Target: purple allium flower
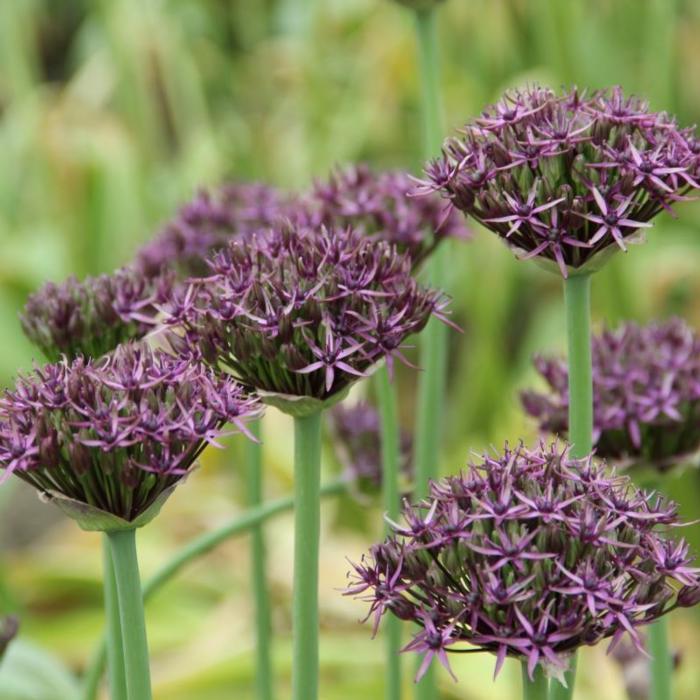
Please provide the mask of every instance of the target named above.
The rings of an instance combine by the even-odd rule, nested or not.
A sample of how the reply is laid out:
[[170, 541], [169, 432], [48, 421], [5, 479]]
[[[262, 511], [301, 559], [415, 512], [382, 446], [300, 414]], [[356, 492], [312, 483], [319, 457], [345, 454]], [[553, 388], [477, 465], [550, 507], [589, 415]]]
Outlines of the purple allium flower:
[[9, 616], [0, 620], [0, 663], [10, 643], [17, 635], [19, 628], [19, 622], [17, 618], [13, 616]]
[[211, 275], [196, 281], [173, 303], [168, 324], [184, 328], [185, 338], [172, 338], [177, 352], [186, 353], [195, 347], [209, 363], [222, 365], [246, 385], [265, 392], [323, 400], [340, 397], [342, 392], [380, 360], [404, 359], [400, 348], [407, 337], [423, 328], [432, 314], [441, 318], [446, 302], [441, 293], [422, 289], [410, 274], [410, 259], [386, 243], [370, 240], [355, 229], [317, 230], [286, 226], [256, 236], [248, 242], [232, 241], [226, 250], [210, 258]]
[[431, 484], [428, 499], [403, 508], [404, 524], [390, 523], [393, 533], [381, 544], [373, 546], [351, 574], [353, 580], [346, 592], [369, 602], [375, 629], [386, 611], [417, 624], [418, 632], [406, 648], [426, 655], [419, 677], [434, 656], [447, 667], [448, 652], [483, 650], [496, 654], [496, 674], [508, 656], [526, 661], [531, 678], [538, 663], [555, 676], [564, 671], [575, 648], [612, 638], [611, 647], [626, 633], [639, 645], [637, 627], [693, 600], [680, 598], [679, 591], [698, 589], [700, 570], [693, 568], [686, 542], [670, 540], [667, 531], [678, 524], [676, 505], [664, 502], [657, 494], [638, 491], [627, 477], [607, 473], [605, 466], [588, 458], [574, 461], [557, 443], [528, 450], [521, 445], [496, 456], [487, 455], [460, 474]]
[[289, 213], [289, 201], [281, 192], [260, 183], [228, 183], [208, 191], [201, 191], [189, 202], [185, 204], [154, 240], [142, 247], [136, 255], [134, 267], [143, 274], [153, 276], [165, 270], [175, 270], [185, 277], [204, 274], [208, 271], [203, 260], [212, 253], [225, 247], [231, 238], [248, 236], [254, 232], [268, 227]]
[[259, 414], [259, 404], [231, 377], [220, 377], [201, 364], [140, 345], [127, 344], [98, 360], [65, 360], [36, 369], [31, 375], [19, 378], [14, 389], [6, 391], [0, 402], [0, 465], [5, 477], [14, 474], [47, 495], [67, 498], [131, 522], [146, 511], [164, 492], [175, 486], [191, 469], [205, 446], [214, 444], [226, 422], [245, 432], [244, 421]]
[[[677, 465], [686, 463], [700, 451], [700, 338], [681, 318], [644, 326], [629, 322], [614, 330], [607, 330], [592, 338], [592, 353], [594, 400], [594, 439], [597, 455], [621, 466], [647, 465], [663, 471]], [[526, 412], [537, 419], [542, 431], [566, 436], [568, 429], [568, 371], [566, 362], [559, 358], [536, 357], [535, 366], [548, 385], [548, 392], [525, 391], [521, 397]]]
[[446, 142], [442, 157], [428, 164], [424, 192], [441, 191], [454, 205], [503, 239], [523, 258], [540, 258], [556, 264], [565, 278], [571, 270], [601, 264], [600, 253], [626, 248], [660, 211], [671, 209], [689, 190], [698, 189], [699, 147], [692, 130], [682, 130], [668, 114], [650, 112], [646, 101], [624, 96], [620, 88], [596, 92], [588, 96], [575, 89], [561, 95], [539, 87], [524, 90], [507, 93], [499, 103], [486, 109], [481, 117], [466, 126], [461, 135]]
[[[373, 405], [366, 401], [361, 401], [351, 406], [340, 404], [334, 407], [329, 413], [335, 448], [349, 482], [358, 486], [361, 492], [375, 492], [380, 489], [382, 481], [381, 426], [379, 413]], [[411, 474], [412, 452], [412, 442], [410, 434], [405, 431], [400, 432], [400, 469], [407, 478]]]
[[405, 171], [373, 171], [365, 164], [334, 170], [326, 181], [317, 181], [293, 210], [293, 219], [302, 225], [316, 228], [320, 226], [343, 228], [349, 226], [362, 230], [367, 235], [395, 245], [399, 251], [410, 256], [415, 267], [430, 254], [440, 242], [449, 237], [468, 238], [471, 234], [456, 210], [436, 194], [423, 197], [411, 197], [416, 181]]
[[81, 282], [72, 276], [61, 284], [49, 283], [30, 296], [20, 316], [21, 324], [25, 334], [51, 361], [57, 361], [64, 355], [71, 359], [78, 356], [97, 357], [111, 351], [123, 342], [141, 337], [154, 327], [159, 305], [169, 298], [172, 287], [172, 276], [161, 275], [148, 279], [133, 270], [121, 269], [112, 274], [86, 278]]

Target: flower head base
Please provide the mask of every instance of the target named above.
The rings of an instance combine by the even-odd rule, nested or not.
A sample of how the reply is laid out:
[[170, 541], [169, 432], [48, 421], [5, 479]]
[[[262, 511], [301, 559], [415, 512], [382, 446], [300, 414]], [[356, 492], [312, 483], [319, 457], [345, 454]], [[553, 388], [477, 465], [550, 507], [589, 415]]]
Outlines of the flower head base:
[[16, 617], [12, 616], [8, 616], [0, 620], [0, 662], [1, 662], [10, 643], [17, 635], [19, 628], [19, 623]]
[[537, 87], [522, 91], [507, 93], [499, 103], [486, 109], [481, 117], [465, 127], [462, 135], [447, 142], [442, 157], [428, 165], [425, 191], [441, 190], [460, 210], [471, 216], [507, 242], [523, 258], [536, 258], [557, 266], [564, 278], [573, 270], [591, 271], [604, 261], [600, 254], [627, 248], [656, 215], [682, 199], [687, 192], [698, 187], [699, 144], [689, 130], [681, 130], [666, 113], [651, 113], [645, 101], [625, 97], [619, 88], [585, 95], [575, 89], [558, 96], [549, 90]]
[[288, 214], [289, 201], [274, 188], [258, 183], [228, 183], [210, 191], [202, 191], [180, 209], [176, 217], [167, 224], [155, 239], [141, 248], [137, 254], [134, 266], [141, 273], [151, 277], [165, 270], [174, 270], [184, 277], [202, 275], [208, 271], [203, 259], [225, 247], [232, 238], [244, 238], [256, 231], [266, 228], [283, 216]]
[[[700, 337], [679, 318], [665, 322], [642, 326], [629, 322], [614, 330], [607, 330], [592, 339], [593, 384], [594, 388], [594, 439], [597, 455], [621, 466], [646, 465], [662, 471], [687, 463], [700, 452]], [[568, 429], [568, 369], [563, 359], [536, 357], [535, 366], [548, 385], [548, 393], [529, 391], [522, 393], [522, 402], [526, 412], [538, 420], [542, 431], [566, 436]]]
[[404, 507], [404, 524], [390, 523], [394, 533], [354, 567], [353, 580], [346, 593], [368, 601], [376, 627], [385, 611], [418, 624], [419, 631], [405, 649], [425, 654], [421, 675], [435, 656], [447, 667], [447, 652], [463, 650], [465, 644], [496, 654], [496, 674], [507, 656], [526, 661], [531, 678], [537, 664], [556, 675], [566, 668], [570, 654], [578, 647], [611, 638], [613, 646], [626, 632], [639, 644], [636, 628], [693, 599], [682, 592], [697, 589], [700, 579], [697, 569], [692, 568], [686, 542], [672, 540], [664, 533], [678, 522], [675, 505], [664, 503], [657, 495], [640, 493], [625, 476], [607, 475], [605, 468], [590, 459], [574, 460], [555, 444], [530, 451], [521, 446], [494, 457], [485, 455], [480, 463], [469, 465], [464, 473], [431, 484], [428, 500]]
[[172, 276], [160, 275], [150, 279], [129, 269], [121, 269], [112, 274], [86, 278], [82, 283], [72, 277], [60, 284], [48, 283], [29, 297], [20, 318], [22, 327], [27, 337], [54, 363], [64, 356], [73, 359], [80, 355], [87, 357], [99, 357], [111, 351], [121, 343], [142, 337], [154, 327], [159, 305], [168, 300], [172, 287]]
[[[361, 493], [377, 493], [381, 487], [382, 481], [381, 432], [380, 417], [376, 409], [368, 402], [362, 401], [348, 408], [344, 403], [334, 407], [330, 412], [331, 424], [333, 431], [335, 449], [343, 466], [349, 483], [356, 485]], [[409, 434], [402, 431], [400, 437], [400, 469], [407, 478], [410, 474], [412, 457], [412, 440]]]
[[317, 181], [308, 194], [302, 197], [294, 212], [294, 219], [303, 225], [314, 228], [322, 226], [341, 228], [351, 226], [362, 231], [369, 236], [395, 245], [399, 252], [409, 254], [415, 268], [427, 257], [441, 241], [449, 237], [465, 239], [472, 235], [453, 207], [438, 196], [414, 197], [415, 181], [405, 171], [372, 171], [366, 164], [335, 170], [326, 181]]
[[201, 364], [175, 358], [162, 351], [134, 345], [124, 345], [98, 361], [66, 360], [35, 370], [32, 375], [19, 379], [14, 390], [8, 391], [0, 401], [0, 466], [6, 477], [13, 473], [62, 505], [68, 505], [82, 526], [106, 530], [117, 522], [134, 523], [157, 502], [161, 504], [164, 497], [190, 471], [204, 447], [215, 442], [225, 422], [245, 431], [243, 422], [260, 411], [257, 400], [246, 395], [241, 386], [232, 379], [219, 377]]
[[402, 359], [401, 346], [406, 337], [423, 329], [431, 315], [439, 316], [446, 303], [439, 293], [422, 289], [410, 275], [410, 260], [385, 243], [372, 241], [353, 229], [315, 230], [281, 226], [244, 244], [235, 241], [210, 260], [211, 276], [194, 282], [179, 301], [174, 302], [168, 323], [184, 329], [184, 335], [173, 337], [174, 348], [184, 354], [194, 349], [210, 363], [223, 365], [245, 384], [264, 392], [327, 401], [337, 397], [381, 359]]

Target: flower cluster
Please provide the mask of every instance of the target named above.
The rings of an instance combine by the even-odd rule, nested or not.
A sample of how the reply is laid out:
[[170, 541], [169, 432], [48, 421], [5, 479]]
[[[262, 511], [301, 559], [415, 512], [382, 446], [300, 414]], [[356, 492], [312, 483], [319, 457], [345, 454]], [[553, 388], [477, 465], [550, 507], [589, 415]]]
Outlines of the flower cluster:
[[11, 641], [16, 637], [19, 627], [19, 623], [16, 617], [12, 616], [8, 616], [0, 620], [0, 661], [1, 661]]
[[[380, 417], [373, 405], [366, 401], [362, 401], [350, 406], [340, 404], [334, 407], [329, 413], [334, 440], [334, 446], [350, 483], [357, 484], [361, 492], [375, 492], [381, 487], [382, 479], [381, 435]], [[408, 433], [402, 431], [400, 435], [400, 468], [404, 475], [410, 474], [412, 451], [412, 440]]]
[[627, 478], [608, 474], [603, 464], [569, 458], [568, 449], [552, 444], [531, 451], [521, 446], [494, 457], [485, 455], [480, 463], [469, 465], [464, 473], [431, 484], [428, 500], [403, 507], [404, 524], [390, 523], [394, 533], [354, 567], [354, 580], [346, 593], [368, 600], [376, 628], [385, 611], [418, 624], [419, 631], [405, 649], [425, 654], [419, 677], [435, 656], [449, 669], [446, 652], [464, 650], [465, 643], [497, 655], [496, 674], [507, 656], [526, 661], [531, 678], [537, 664], [556, 676], [567, 668], [569, 655], [578, 647], [611, 638], [613, 646], [625, 632], [639, 645], [637, 628], [676, 607], [697, 604], [700, 590], [700, 570], [692, 568], [686, 542], [669, 538], [665, 531], [678, 524], [675, 505], [664, 502], [658, 495], [639, 492]]
[[204, 260], [210, 254], [225, 247], [231, 238], [244, 238], [257, 231], [266, 228], [289, 213], [290, 202], [280, 191], [260, 183], [227, 183], [217, 188], [200, 192], [180, 209], [177, 215], [167, 223], [159, 235], [139, 250], [133, 266], [144, 275], [153, 276], [165, 270], [176, 270], [184, 277], [205, 274], [207, 270]]
[[317, 181], [308, 193], [302, 197], [293, 214], [293, 219], [304, 226], [313, 227], [325, 226], [339, 228], [352, 226], [372, 237], [389, 242], [410, 256], [415, 267], [425, 259], [441, 241], [448, 237], [469, 238], [469, 231], [456, 210], [437, 195], [414, 197], [415, 181], [405, 171], [372, 171], [366, 164], [336, 170], [324, 181]]
[[258, 414], [258, 400], [248, 396], [234, 379], [219, 377], [204, 366], [145, 346], [126, 344], [97, 361], [87, 361], [82, 358], [50, 364], [17, 381], [16, 386], [0, 399], [0, 467], [6, 475], [14, 474], [49, 496], [57, 494], [131, 521], [148, 509], [163, 492], [173, 486], [190, 470], [204, 447], [215, 442], [225, 422], [245, 431], [243, 421]]
[[45, 355], [50, 361], [57, 361], [64, 355], [70, 359], [78, 356], [97, 357], [111, 351], [122, 342], [141, 337], [154, 327], [159, 305], [168, 300], [172, 287], [172, 278], [167, 274], [148, 279], [133, 270], [121, 269], [112, 274], [86, 278], [82, 283], [72, 276], [61, 284], [49, 283], [30, 296], [20, 316], [21, 324], [25, 334]]
[[505, 240], [523, 258], [541, 258], [556, 264], [565, 278], [571, 270], [588, 266], [602, 251], [624, 250], [661, 210], [668, 210], [690, 190], [698, 188], [700, 143], [690, 130], [682, 130], [668, 114], [650, 112], [646, 101], [625, 97], [619, 88], [585, 95], [575, 89], [558, 96], [548, 89], [536, 88], [509, 93], [497, 104], [486, 109], [481, 117], [465, 127], [462, 135], [446, 142], [442, 157], [428, 164], [425, 191], [441, 190], [457, 207]]
[[[621, 466], [633, 464], [647, 465], [663, 470], [686, 462], [700, 451], [700, 337], [680, 319], [643, 326], [629, 322], [614, 330], [607, 330], [592, 339], [593, 386], [594, 390], [594, 439], [597, 455], [616, 462]], [[568, 372], [566, 363], [561, 358], [536, 357], [535, 366], [548, 385], [548, 393], [532, 391], [522, 392], [522, 403], [527, 413], [537, 419], [543, 431], [563, 435], [568, 432]]]
[[268, 392], [324, 400], [340, 393], [381, 359], [403, 358], [400, 348], [406, 337], [422, 329], [432, 314], [439, 317], [446, 302], [439, 293], [422, 289], [410, 275], [410, 260], [385, 243], [372, 241], [354, 229], [314, 230], [285, 225], [244, 243], [236, 241], [210, 259], [211, 276], [194, 282], [171, 306], [168, 324], [184, 329], [184, 336], [173, 336], [174, 348], [182, 354], [195, 347], [208, 362], [224, 366], [246, 385]]

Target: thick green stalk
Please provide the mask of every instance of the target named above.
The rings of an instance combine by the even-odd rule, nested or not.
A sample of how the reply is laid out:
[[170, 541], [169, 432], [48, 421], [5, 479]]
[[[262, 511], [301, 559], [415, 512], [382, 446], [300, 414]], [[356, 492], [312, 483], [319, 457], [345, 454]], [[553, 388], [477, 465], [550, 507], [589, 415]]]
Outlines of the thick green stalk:
[[[578, 458], [587, 456], [592, 449], [593, 415], [593, 400], [591, 350], [590, 299], [591, 279], [590, 275], [573, 275], [564, 281], [564, 296], [565, 300], [568, 346], [569, 396], [569, 441], [572, 445], [571, 452], [572, 456]], [[570, 669], [565, 673], [566, 686], [555, 680], [551, 683], [550, 694], [551, 700], [572, 700], [576, 676], [577, 658], [575, 654], [571, 660]]]
[[107, 533], [109, 541], [115, 577], [121, 624], [128, 700], [152, 700], [147, 639], [142, 595], [136, 547], [135, 530], [125, 530]]
[[[397, 412], [397, 390], [390, 380], [387, 368], [383, 367], [376, 374], [376, 385], [381, 422], [382, 488], [384, 510], [387, 516], [395, 521], [398, 519], [400, 506], [399, 466], [400, 458], [400, 437]], [[385, 618], [384, 627], [387, 657], [385, 663], [385, 700], [401, 700], [401, 660], [400, 656], [401, 640], [401, 620], [390, 614]], [[387, 524], [386, 531], [390, 530]]]
[[523, 700], [546, 700], [548, 695], [548, 681], [540, 665], [538, 665], [534, 671], [532, 680], [530, 680], [527, 669], [527, 662], [522, 662], [522, 680], [523, 692], [522, 694]]
[[318, 580], [320, 524], [320, 477], [321, 411], [308, 416], [294, 418], [295, 443], [294, 448], [294, 478], [295, 510], [293, 597], [293, 609], [292, 614], [293, 634], [292, 700], [318, 700], [319, 655]]
[[668, 622], [666, 616], [662, 616], [649, 627], [648, 638], [648, 651], [651, 656], [650, 669], [650, 700], [672, 700], [673, 696], [672, 689], [672, 679], [673, 665], [668, 640]]
[[[255, 603], [256, 637], [256, 687], [258, 700], [273, 700], [273, 680], [271, 654], [271, 619], [266, 571], [266, 550], [263, 524], [259, 523], [251, 528], [251, 558], [252, 584]], [[247, 453], [248, 504], [252, 509], [262, 504], [264, 499], [263, 482], [262, 445], [247, 439], [246, 449]], [[259, 440], [261, 435], [261, 424], [258, 420], [249, 425], [250, 431]]]
[[107, 654], [108, 682], [111, 700], [126, 700], [127, 692], [124, 662], [123, 644], [116, 582], [112, 561], [108, 536], [103, 534], [103, 568], [104, 572], [103, 581], [104, 601], [107, 637]]
[[[419, 379], [415, 437], [415, 496], [419, 498], [426, 494], [429, 480], [437, 476], [441, 443], [442, 412], [444, 407], [446, 388], [447, 341], [445, 326], [433, 318], [421, 336], [420, 363], [423, 369]], [[436, 24], [436, 10], [432, 9], [416, 11], [416, 27], [422, 88], [422, 111], [424, 135], [423, 157], [427, 159], [437, 155], [442, 142], [441, 110]], [[432, 284], [440, 285], [444, 284], [445, 248], [439, 246], [428, 263], [429, 280]], [[417, 700], [431, 700], [437, 696], [434, 674], [431, 668], [416, 686], [415, 696]]]
[[[178, 574], [184, 567], [200, 558], [228, 539], [247, 532], [252, 528], [279, 514], [291, 511], [294, 505], [294, 498], [290, 496], [270, 501], [231, 520], [222, 526], [197, 538], [176, 553], [174, 557], [164, 564], [143, 586], [143, 594], [145, 602]], [[82, 700], [96, 700], [97, 690], [104, 670], [106, 659], [106, 646], [103, 638], [85, 674], [82, 695]], [[347, 488], [346, 482], [341, 478], [321, 487], [321, 497], [341, 495]]]

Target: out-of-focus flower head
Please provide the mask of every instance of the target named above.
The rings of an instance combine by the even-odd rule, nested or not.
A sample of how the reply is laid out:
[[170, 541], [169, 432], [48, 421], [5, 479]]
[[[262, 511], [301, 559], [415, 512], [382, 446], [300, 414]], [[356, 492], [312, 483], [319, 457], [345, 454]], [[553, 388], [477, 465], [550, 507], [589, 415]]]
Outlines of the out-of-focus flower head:
[[254, 232], [268, 227], [280, 218], [289, 215], [290, 200], [278, 190], [260, 183], [224, 183], [219, 187], [201, 191], [180, 209], [176, 216], [166, 224], [158, 236], [138, 250], [133, 266], [144, 275], [153, 276], [165, 270], [175, 270], [181, 277], [198, 276], [208, 272], [203, 260], [215, 251], [223, 249], [232, 238], [245, 238]]
[[125, 268], [108, 275], [89, 277], [80, 282], [73, 276], [60, 284], [48, 283], [30, 296], [19, 318], [25, 335], [54, 363], [64, 356], [73, 359], [80, 355], [87, 357], [98, 357], [113, 350], [121, 343], [142, 337], [155, 326], [159, 306], [169, 298], [172, 287], [172, 275], [165, 274], [147, 279], [137, 272]]
[[[681, 318], [645, 326], [627, 322], [615, 330], [606, 330], [592, 339], [592, 352], [594, 400], [594, 441], [597, 455], [621, 466], [651, 466], [662, 471], [690, 462], [700, 450], [700, 337]], [[520, 396], [526, 412], [537, 419], [542, 431], [566, 436], [568, 429], [568, 369], [565, 361], [560, 358], [535, 357], [535, 366], [548, 385], [548, 392], [526, 391]]]
[[1, 662], [10, 643], [17, 635], [19, 628], [19, 622], [17, 618], [13, 616], [9, 616], [0, 620], [0, 662]]
[[611, 638], [611, 647], [626, 633], [639, 646], [638, 626], [652, 622], [675, 607], [697, 603], [700, 578], [683, 540], [670, 539], [668, 529], [678, 524], [676, 505], [664, 502], [657, 494], [638, 491], [627, 477], [608, 474], [604, 466], [590, 459], [572, 460], [567, 447], [541, 445], [533, 450], [507, 447], [500, 456], [487, 455], [460, 474], [431, 484], [427, 500], [403, 506], [403, 523], [390, 523], [393, 533], [354, 566], [347, 594], [366, 600], [376, 629], [386, 611], [416, 624], [418, 631], [405, 649], [425, 655], [418, 676], [423, 676], [434, 657], [449, 669], [447, 653], [473, 647], [496, 654], [496, 674], [508, 656], [526, 661], [530, 677], [539, 664], [549, 675], [558, 676], [567, 668], [571, 654], [579, 647]]
[[0, 466], [5, 478], [13, 473], [51, 499], [87, 529], [111, 529], [139, 524], [146, 513], [160, 506], [178, 482], [190, 471], [204, 448], [215, 443], [226, 422], [245, 432], [244, 421], [259, 414], [260, 405], [232, 378], [219, 376], [200, 363], [176, 358], [166, 352], [128, 343], [100, 360], [65, 360], [36, 369], [30, 376], [20, 377], [13, 390], [8, 390], [0, 400]]
[[[339, 404], [329, 412], [334, 441], [334, 446], [345, 472], [348, 482], [358, 487], [361, 493], [375, 493], [381, 488], [382, 480], [381, 431], [380, 417], [375, 407], [367, 401], [360, 401], [353, 405]], [[412, 439], [406, 431], [400, 431], [400, 468], [407, 481], [411, 471], [412, 451]]]
[[414, 267], [424, 260], [440, 242], [449, 237], [465, 239], [471, 235], [459, 213], [437, 194], [421, 197], [411, 196], [417, 183], [408, 173], [399, 170], [375, 172], [366, 165], [358, 165], [334, 170], [326, 181], [318, 180], [292, 211], [293, 218], [302, 225], [312, 227], [322, 226], [340, 228], [351, 226], [360, 230], [370, 237], [386, 241], [411, 257]]
[[184, 331], [184, 335], [173, 335], [173, 345], [181, 355], [196, 350], [207, 362], [225, 367], [243, 383], [264, 393], [266, 402], [276, 402], [270, 394], [290, 396], [299, 408], [320, 401], [340, 400], [349, 386], [383, 358], [391, 365], [394, 358], [404, 359], [400, 348], [407, 337], [421, 330], [432, 314], [442, 319], [446, 301], [439, 292], [422, 289], [410, 274], [410, 260], [384, 241], [373, 241], [354, 229], [307, 229], [289, 225], [260, 234], [245, 243], [236, 240], [210, 260], [211, 275], [195, 281], [173, 303], [167, 323]]
[[627, 248], [663, 209], [668, 211], [690, 191], [697, 189], [700, 145], [691, 130], [680, 129], [674, 119], [667, 114], [650, 112], [646, 101], [624, 95], [619, 87], [586, 95], [576, 89], [557, 95], [549, 89], [535, 87], [521, 91], [509, 92], [464, 129], [461, 135], [446, 142], [441, 157], [427, 165], [424, 192], [439, 190], [458, 208], [506, 241], [521, 258], [535, 258], [557, 267], [565, 278], [573, 270], [594, 270], [605, 261], [604, 253]]

